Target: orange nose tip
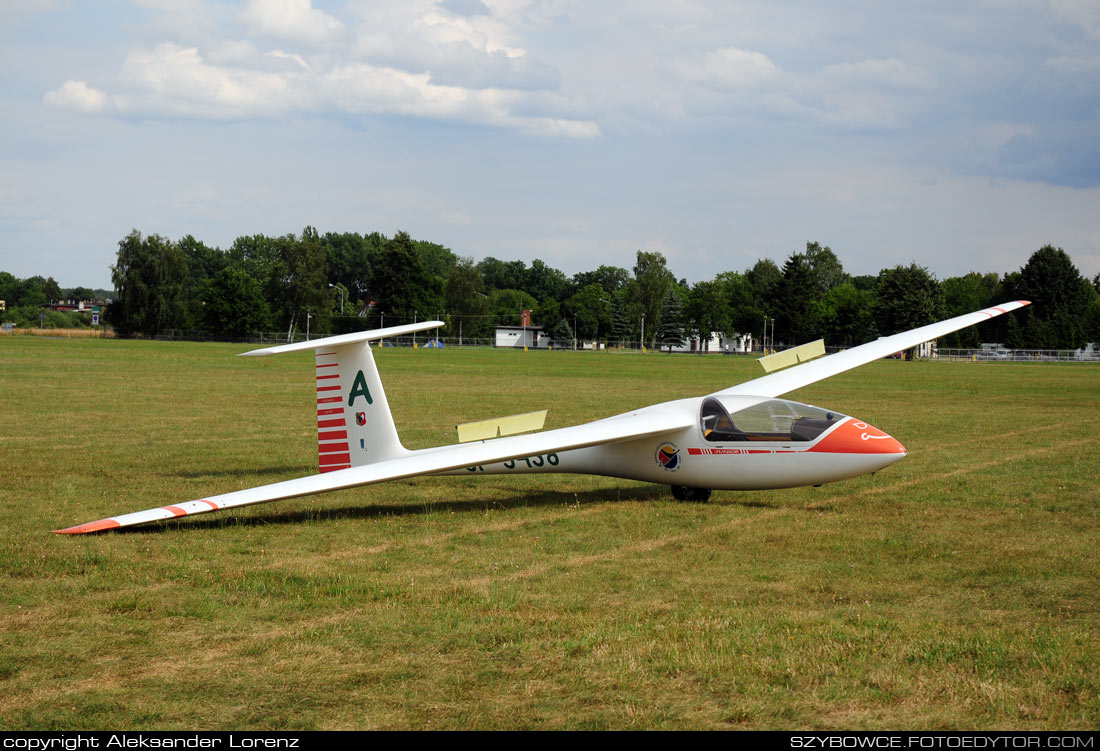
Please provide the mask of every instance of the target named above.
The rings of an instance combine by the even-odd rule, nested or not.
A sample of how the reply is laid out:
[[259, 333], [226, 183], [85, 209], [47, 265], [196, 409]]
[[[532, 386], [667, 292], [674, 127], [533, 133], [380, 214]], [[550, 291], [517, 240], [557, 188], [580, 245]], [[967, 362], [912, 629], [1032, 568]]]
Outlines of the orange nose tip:
[[836, 428], [810, 450], [819, 452], [855, 454], [906, 454], [906, 449], [899, 442], [889, 435], [869, 424], [855, 419], [850, 419]]

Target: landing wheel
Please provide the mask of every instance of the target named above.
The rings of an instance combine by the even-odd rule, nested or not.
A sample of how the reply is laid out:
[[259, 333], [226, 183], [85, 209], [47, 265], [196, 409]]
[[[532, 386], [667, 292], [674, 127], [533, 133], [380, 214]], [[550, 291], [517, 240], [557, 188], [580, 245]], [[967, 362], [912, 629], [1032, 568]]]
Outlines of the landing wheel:
[[707, 502], [711, 494], [711, 489], [683, 486], [677, 486], [673, 485], [671, 488], [673, 498], [679, 501], [700, 502]]

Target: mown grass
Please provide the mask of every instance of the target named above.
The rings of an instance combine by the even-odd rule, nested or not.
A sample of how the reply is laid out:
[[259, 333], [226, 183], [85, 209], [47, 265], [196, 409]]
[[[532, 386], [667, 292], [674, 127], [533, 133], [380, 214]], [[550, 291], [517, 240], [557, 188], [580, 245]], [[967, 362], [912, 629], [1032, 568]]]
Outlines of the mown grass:
[[[1095, 728], [1100, 722], [1098, 610], [1100, 518], [1095, 431], [1100, 375], [1093, 365], [877, 362], [793, 395], [867, 420], [899, 438], [912, 454], [879, 475], [817, 488], [751, 493], [717, 492], [709, 504], [678, 504], [661, 487], [604, 478], [564, 476], [421, 478], [96, 536], [57, 537], [50, 530], [107, 516], [311, 473], [315, 463], [310, 355], [241, 360], [234, 345], [22, 338], [0, 339], [0, 519], [0, 728], [971, 728], [1016, 729]], [[706, 393], [757, 375], [752, 360], [659, 355], [386, 349], [376, 355], [402, 437], [413, 448], [454, 441], [455, 422], [550, 407], [548, 428], [571, 424], [661, 400]]]

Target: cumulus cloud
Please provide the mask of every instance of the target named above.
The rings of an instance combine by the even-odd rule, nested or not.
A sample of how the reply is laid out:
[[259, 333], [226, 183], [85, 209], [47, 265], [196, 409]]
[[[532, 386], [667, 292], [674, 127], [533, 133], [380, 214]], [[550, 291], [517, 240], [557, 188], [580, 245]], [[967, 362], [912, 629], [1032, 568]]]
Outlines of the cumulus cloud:
[[[312, 7], [309, 0], [249, 0], [238, 16], [251, 37], [205, 39], [200, 45], [165, 42], [129, 53], [109, 94], [76, 79], [45, 95], [48, 103], [82, 112], [223, 120], [280, 116], [290, 112], [406, 115], [500, 127], [549, 137], [590, 138], [601, 134], [597, 124], [575, 112], [576, 105], [554, 91], [561, 80], [556, 68], [534, 61], [501, 22], [490, 17], [487, 6], [468, 2], [404, 7], [384, 25], [366, 24], [354, 33], [339, 20]], [[340, 46], [339, 41], [358, 35], [357, 43]]]
[[252, 33], [281, 40], [317, 46], [340, 41], [345, 35], [345, 25], [335, 17], [312, 7], [311, 0], [248, 0], [240, 15], [240, 19]]
[[929, 89], [935, 87], [936, 79], [932, 74], [918, 66], [907, 64], [896, 58], [887, 59], [868, 59], [853, 63], [848, 62], [829, 65], [820, 72], [823, 77], [838, 84], [863, 87], [885, 87], [899, 89]]
[[735, 88], [762, 85], [776, 80], [781, 73], [773, 62], [763, 53], [730, 47], [726, 47], [713, 51], [707, 55], [701, 69], [707, 80], [718, 85]]
[[103, 92], [89, 86], [83, 81], [68, 80], [58, 89], [46, 93], [44, 99], [46, 103], [55, 106], [92, 114], [104, 111], [107, 107], [107, 95]]

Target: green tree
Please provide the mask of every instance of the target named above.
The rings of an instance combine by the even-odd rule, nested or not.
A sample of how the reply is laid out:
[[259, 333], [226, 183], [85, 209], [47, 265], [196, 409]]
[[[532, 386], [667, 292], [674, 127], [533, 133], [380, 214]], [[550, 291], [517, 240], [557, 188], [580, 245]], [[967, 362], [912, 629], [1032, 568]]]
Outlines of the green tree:
[[773, 304], [777, 335], [791, 345], [796, 345], [818, 338], [819, 329], [815, 314], [815, 303], [818, 293], [812, 269], [805, 255], [795, 252], [789, 258], [784, 267], [781, 280]]
[[805, 257], [809, 266], [815, 292], [820, 296], [832, 289], [850, 281], [849, 275], [844, 272], [842, 264], [832, 250], [827, 246], [822, 247], [818, 242], [808, 242], [806, 246]]
[[[521, 326], [521, 310], [535, 310], [539, 302], [529, 294], [521, 290], [509, 289], [498, 289], [491, 292], [489, 302], [490, 314], [495, 325], [502, 326]], [[542, 321], [532, 320], [533, 324], [543, 323]]]
[[630, 337], [631, 329], [627, 312], [627, 304], [625, 300], [624, 288], [611, 296], [611, 327], [610, 338], [618, 347], [623, 347]]
[[330, 232], [324, 234], [321, 239], [328, 271], [328, 284], [342, 285], [349, 295], [346, 304], [357, 305], [357, 309], [364, 303], [369, 303], [368, 292], [372, 269], [372, 250], [376, 253], [386, 239], [377, 232], [365, 237], [356, 232], [334, 233]]
[[477, 266], [482, 276], [486, 289], [490, 291], [498, 289], [511, 289], [516, 290], [523, 289], [525, 281], [526, 267], [523, 261], [504, 262], [490, 256], [483, 259]]
[[445, 289], [445, 302], [447, 311], [451, 318], [449, 332], [453, 335], [460, 335], [469, 339], [491, 336], [491, 322], [488, 317], [489, 303], [481, 276], [472, 258], [467, 257], [458, 259], [450, 271]]
[[259, 282], [265, 293], [270, 290], [279, 260], [280, 252], [279, 242], [275, 239], [262, 235], [238, 236], [227, 253], [229, 266], [242, 269]]
[[674, 347], [680, 347], [684, 345], [685, 337], [685, 330], [682, 303], [675, 289], [670, 289], [663, 303], [661, 317], [656, 339], [662, 347], [668, 347], [670, 353]]
[[19, 280], [13, 275], [7, 272], [0, 271], [0, 300], [4, 301], [7, 308], [11, 309], [19, 304], [17, 297], [19, 288]]
[[120, 241], [115, 265], [111, 268], [116, 297], [105, 313], [120, 336], [127, 337], [137, 334], [152, 337], [166, 329], [181, 326], [185, 316], [184, 291], [188, 276], [186, 257], [177, 245], [158, 235], [143, 236], [135, 229]]
[[438, 280], [441, 288], [449, 276], [451, 270], [457, 261], [457, 257], [450, 249], [436, 243], [418, 240], [413, 243], [427, 273], [432, 277]]
[[627, 284], [630, 278], [630, 273], [624, 268], [613, 266], [601, 265], [594, 271], [580, 272], [574, 275], [569, 285], [573, 293], [590, 284], [599, 284], [609, 296], [617, 292]]
[[782, 272], [773, 260], [765, 258], [757, 261], [751, 269], [746, 272], [746, 277], [752, 287], [757, 306], [762, 313], [770, 317], [774, 317], [776, 313], [776, 302], [783, 276]]
[[926, 268], [913, 263], [908, 266], [899, 266], [881, 271], [878, 278], [876, 299], [873, 309], [873, 318], [879, 332], [883, 335], [890, 335], [936, 322], [944, 317], [944, 306], [942, 292], [936, 279]]
[[271, 312], [259, 282], [242, 269], [225, 268], [212, 279], [206, 282], [202, 291], [202, 325], [206, 331], [222, 337], [243, 338], [251, 333], [267, 330], [272, 324]]
[[375, 266], [371, 294], [376, 310], [392, 318], [393, 324], [414, 322], [414, 318], [424, 320], [434, 315], [444, 306], [443, 302], [435, 297], [436, 284], [407, 232], [401, 231], [385, 243]]
[[[1002, 295], [999, 275], [995, 273], [980, 274], [972, 271], [960, 277], [951, 277], [942, 281], [940, 287], [943, 293], [945, 317], [954, 317], [979, 310], [1002, 301], [998, 298]], [[991, 333], [981, 326], [968, 328], [944, 337], [940, 342], [940, 346], [950, 348], [977, 348], [982, 341], [992, 341], [985, 338]]]
[[189, 234], [179, 240], [178, 244], [187, 260], [188, 268], [188, 277], [184, 292], [188, 312], [186, 324], [187, 328], [201, 328], [204, 324], [204, 316], [202, 308], [202, 297], [209, 284], [229, 263], [229, 255], [216, 248], [211, 248]]
[[287, 327], [287, 335], [289, 340], [295, 328], [306, 322], [307, 316], [313, 319], [308, 324], [311, 330], [322, 332], [327, 330], [332, 301], [327, 289], [325, 255], [318, 234], [314, 228], [307, 226], [300, 237], [289, 234], [277, 239], [276, 244], [278, 253], [268, 290], [268, 297], [272, 302], [273, 311], [279, 325]]
[[1084, 316], [1083, 325], [1085, 337], [1087, 341], [1100, 346], [1100, 296], [1090, 302]]
[[541, 259], [535, 259], [532, 263], [530, 268], [525, 271], [522, 289], [537, 299], [542, 300], [549, 297], [560, 299], [567, 284], [567, 280], [563, 272], [546, 264]]
[[579, 290], [562, 305], [562, 316], [574, 325], [576, 339], [588, 341], [607, 338], [611, 331], [611, 305], [605, 289], [597, 283], [591, 283]]
[[1089, 303], [1096, 297], [1096, 292], [1074, 265], [1068, 254], [1062, 249], [1047, 245], [1033, 253], [1026, 264], [1015, 274], [1006, 274], [1003, 283], [1008, 299], [1029, 299], [1032, 304], [1023, 315], [1022, 338], [1025, 348], [1078, 348], [1086, 342], [1083, 319]]
[[764, 313], [756, 301], [755, 293], [747, 275], [732, 271], [719, 273], [715, 279], [723, 285], [729, 320], [727, 334], [735, 333], [740, 334], [751, 333], [756, 336], [762, 335]]
[[699, 339], [701, 352], [709, 348], [709, 341], [712, 333], [727, 333], [731, 327], [729, 300], [729, 292], [726, 284], [720, 279], [698, 282], [691, 289], [684, 307], [684, 316], [689, 330]]
[[[665, 257], [660, 252], [647, 252], [639, 250], [636, 255], [636, 262], [633, 268], [633, 309], [639, 322], [644, 315], [646, 335], [650, 347], [656, 339], [661, 323], [661, 314], [668, 295], [676, 281], [674, 276], [667, 266]], [[648, 342], [643, 342], [644, 347]]]
[[851, 282], [829, 289], [816, 303], [816, 317], [823, 337], [828, 345], [850, 347], [870, 340], [873, 321], [872, 312], [874, 297], [872, 293], [857, 289]]

